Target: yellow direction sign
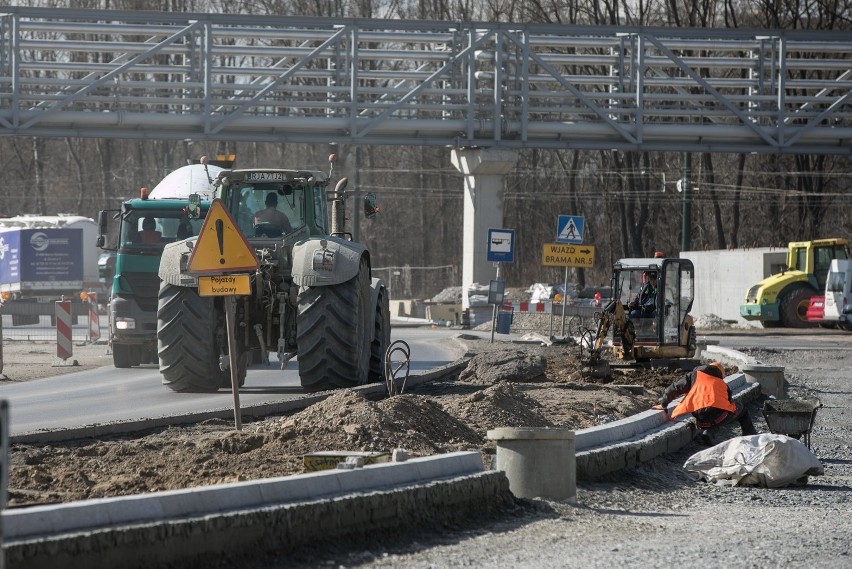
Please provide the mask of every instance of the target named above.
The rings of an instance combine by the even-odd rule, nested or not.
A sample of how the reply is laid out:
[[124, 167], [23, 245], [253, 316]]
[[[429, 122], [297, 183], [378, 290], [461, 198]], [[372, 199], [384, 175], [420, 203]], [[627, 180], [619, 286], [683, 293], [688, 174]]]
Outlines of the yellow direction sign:
[[189, 260], [188, 269], [190, 273], [219, 273], [254, 270], [260, 265], [254, 251], [238, 228], [233, 218], [225, 208], [222, 201], [217, 198], [212, 203]]
[[581, 267], [585, 268], [592, 267], [594, 263], [595, 247], [590, 245], [572, 245], [557, 243], [548, 243], [543, 246], [542, 265], [547, 266], [572, 267]]

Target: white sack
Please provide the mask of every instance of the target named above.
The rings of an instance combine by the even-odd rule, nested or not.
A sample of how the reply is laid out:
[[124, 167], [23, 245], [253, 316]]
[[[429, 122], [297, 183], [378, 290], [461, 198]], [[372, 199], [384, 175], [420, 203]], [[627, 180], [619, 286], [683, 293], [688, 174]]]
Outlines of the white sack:
[[815, 455], [799, 440], [784, 435], [767, 433], [755, 435], [737, 437], [696, 453], [685, 462], [684, 467], [694, 478], [723, 485], [757, 486], [773, 488], [788, 486], [809, 475], [824, 475], [824, 468]]

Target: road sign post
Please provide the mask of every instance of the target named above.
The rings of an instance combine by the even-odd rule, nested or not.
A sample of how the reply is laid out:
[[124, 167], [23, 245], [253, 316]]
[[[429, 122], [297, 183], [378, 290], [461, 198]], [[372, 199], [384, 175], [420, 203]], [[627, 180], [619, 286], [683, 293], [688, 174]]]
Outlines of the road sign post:
[[[570, 245], [558, 243], [550, 243], [544, 245], [542, 255], [542, 265], [546, 266], [565, 267], [565, 291], [567, 295], [568, 267], [576, 267], [585, 268], [593, 266], [594, 262], [595, 247], [590, 245]], [[561, 332], [564, 337], [565, 334], [565, 310], [566, 308], [565, 295], [563, 295], [562, 309]]]
[[[559, 215], [557, 219], [556, 235], [555, 238], [557, 244], [582, 244], [584, 240], [584, 234], [585, 222], [583, 216], [563, 215]], [[564, 338], [565, 335], [565, 310], [566, 306], [565, 297], [567, 293], [568, 283], [568, 266], [578, 266], [565, 264], [556, 266], [564, 266], [564, 289], [566, 294], [563, 294], [561, 325], [561, 333]], [[543, 261], [543, 264], [548, 264]]]
[[581, 244], [584, 239], [584, 216], [559, 215], [557, 221], [556, 242], [570, 244]]
[[590, 245], [567, 245], [556, 243], [544, 244], [542, 255], [542, 265], [546, 266], [563, 267], [573, 267], [588, 268], [593, 266], [595, 254], [595, 247]]
[[9, 437], [9, 423], [8, 400], [0, 400], [0, 569], [6, 568], [5, 557], [5, 550], [3, 546], [3, 537], [4, 533], [2, 512], [6, 509], [7, 503], [9, 466], [9, 447], [8, 443]]
[[252, 292], [250, 274], [233, 274], [242, 271], [258, 270], [259, 264], [256, 254], [247, 241], [233, 218], [219, 199], [214, 199], [209, 210], [188, 263], [189, 272], [206, 276], [198, 276], [199, 296], [224, 296], [224, 304], [228, 342], [228, 360], [234, 404], [235, 430], [241, 431], [241, 412], [239, 396], [239, 374], [235, 331], [236, 327], [234, 297], [242, 295], [248, 295]]
[[498, 306], [502, 305], [505, 293], [505, 281], [499, 280], [499, 265], [498, 263], [497, 275], [497, 279], [491, 280], [489, 286], [488, 303], [493, 305], [492, 313], [491, 342], [492, 344], [494, 340], [495, 327], [498, 311]]
[[234, 297], [230, 295], [224, 297], [224, 302], [229, 351], [229, 365], [234, 404], [234, 409], [235, 431], [241, 431], [241, 410], [239, 396], [239, 371], [237, 367], [237, 360], [235, 348], [236, 343], [235, 334], [235, 316]]
[[[487, 260], [496, 263], [496, 275], [495, 280], [499, 282], [500, 276], [500, 262], [514, 262], [515, 238], [515, 229], [504, 229], [490, 228], [488, 232]], [[494, 332], [497, 316], [497, 305], [495, 304], [492, 311], [492, 328], [491, 341], [493, 344]]]
[[514, 262], [515, 237], [515, 229], [497, 229], [493, 228], [488, 230], [488, 236], [487, 261], [499, 263], [502, 262]]

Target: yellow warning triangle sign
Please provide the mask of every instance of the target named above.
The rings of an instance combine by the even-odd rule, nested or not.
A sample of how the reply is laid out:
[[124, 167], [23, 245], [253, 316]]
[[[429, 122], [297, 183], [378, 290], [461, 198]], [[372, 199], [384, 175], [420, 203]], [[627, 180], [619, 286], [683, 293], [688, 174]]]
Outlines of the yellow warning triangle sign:
[[188, 262], [188, 270], [192, 273], [218, 273], [254, 270], [260, 265], [254, 251], [247, 241], [221, 200], [217, 198], [213, 200]]

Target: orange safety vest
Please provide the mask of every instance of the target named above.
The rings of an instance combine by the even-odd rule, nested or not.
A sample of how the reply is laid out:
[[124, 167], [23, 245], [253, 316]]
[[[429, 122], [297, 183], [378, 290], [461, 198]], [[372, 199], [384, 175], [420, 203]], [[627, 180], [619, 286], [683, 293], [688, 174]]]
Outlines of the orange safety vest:
[[702, 371], [698, 371], [693, 386], [676, 407], [671, 415], [672, 419], [682, 415], [710, 407], [736, 413], [736, 406], [729, 400], [727, 384], [723, 380]]

